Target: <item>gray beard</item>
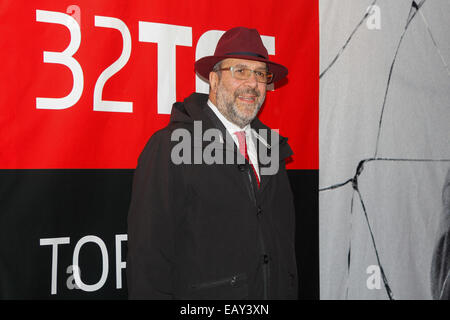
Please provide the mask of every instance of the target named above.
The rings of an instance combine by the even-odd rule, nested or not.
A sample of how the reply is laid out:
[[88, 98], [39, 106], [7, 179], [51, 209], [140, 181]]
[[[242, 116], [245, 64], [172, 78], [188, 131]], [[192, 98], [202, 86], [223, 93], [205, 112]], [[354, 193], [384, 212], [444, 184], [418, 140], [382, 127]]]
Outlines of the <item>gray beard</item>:
[[265, 99], [265, 91], [262, 95], [262, 98], [256, 107], [252, 115], [248, 117], [243, 117], [238, 114], [237, 109], [235, 102], [238, 96], [243, 93], [251, 93], [257, 96], [257, 99], [259, 99], [261, 95], [257, 90], [251, 89], [246, 90], [236, 91], [233, 97], [235, 99], [229, 99], [230, 95], [227, 93], [226, 89], [219, 84], [217, 91], [217, 96], [216, 98], [218, 106], [217, 106], [226, 119], [235, 124], [241, 128], [245, 127], [248, 124], [255, 118], [259, 111]]

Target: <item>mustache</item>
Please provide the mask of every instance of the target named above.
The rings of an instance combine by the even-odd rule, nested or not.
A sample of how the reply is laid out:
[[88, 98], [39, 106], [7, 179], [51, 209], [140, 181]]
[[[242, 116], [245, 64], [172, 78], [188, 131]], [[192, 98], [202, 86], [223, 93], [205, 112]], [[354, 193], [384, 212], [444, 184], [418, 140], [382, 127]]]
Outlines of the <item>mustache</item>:
[[240, 95], [247, 94], [253, 95], [257, 97], [259, 97], [261, 94], [259, 90], [252, 88], [248, 88], [246, 89], [242, 89], [238, 90], [234, 93], [234, 97], [236, 98]]

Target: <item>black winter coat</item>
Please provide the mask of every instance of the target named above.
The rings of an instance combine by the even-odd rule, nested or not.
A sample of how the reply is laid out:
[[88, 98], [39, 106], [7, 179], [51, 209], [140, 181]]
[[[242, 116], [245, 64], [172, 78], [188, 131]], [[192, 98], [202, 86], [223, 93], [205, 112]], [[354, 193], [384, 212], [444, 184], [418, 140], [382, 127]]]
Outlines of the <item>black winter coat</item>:
[[[174, 104], [169, 125], [153, 134], [140, 156], [134, 177], [131, 203], [128, 218], [127, 284], [129, 299], [297, 299], [297, 273], [295, 253], [295, 214], [292, 194], [285, 167], [285, 159], [292, 154], [286, 138], [279, 137], [279, 171], [273, 175], [261, 175], [261, 185], [258, 189], [248, 163], [243, 164], [174, 164], [171, 160], [171, 150], [179, 141], [171, 141], [171, 134], [175, 128], [184, 128], [193, 133], [194, 121], [202, 121], [202, 129], [218, 128], [224, 136], [229, 135], [220, 121], [207, 105], [208, 95], [194, 93], [183, 102]], [[256, 118], [250, 125], [255, 129], [269, 129]], [[238, 150], [223, 143], [224, 153], [229, 152], [240, 155]], [[199, 145], [205, 147], [210, 141]]]

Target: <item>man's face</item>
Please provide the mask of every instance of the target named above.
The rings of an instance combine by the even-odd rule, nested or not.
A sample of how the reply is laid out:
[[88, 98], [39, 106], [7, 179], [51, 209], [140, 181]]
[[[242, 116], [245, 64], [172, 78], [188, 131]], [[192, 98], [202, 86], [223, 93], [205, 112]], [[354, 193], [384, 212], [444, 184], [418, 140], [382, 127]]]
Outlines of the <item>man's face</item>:
[[[228, 70], [223, 70], [220, 77], [214, 72], [210, 77], [211, 89], [215, 92], [215, 103], [220, 112], [230, 121], [242, 128], [253, 120], [258, 113], [265, 99], [266, 89], [267, 83], [258, 82], [254, 73], [251, 73], [250, 79], [242, 80], [233, 78], [232, 72]], [[261, 71], [266, 71], [266, 64], [262, 62], [240, 59], [233, 59], [229, 58], [222, 61], [221, 69], [232, 67], [239, 67]]]

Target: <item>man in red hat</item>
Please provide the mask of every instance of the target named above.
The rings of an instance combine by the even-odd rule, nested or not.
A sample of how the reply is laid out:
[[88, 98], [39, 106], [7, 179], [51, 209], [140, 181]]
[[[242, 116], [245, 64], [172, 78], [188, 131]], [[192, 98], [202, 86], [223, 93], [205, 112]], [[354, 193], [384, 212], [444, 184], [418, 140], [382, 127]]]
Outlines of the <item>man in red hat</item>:
[[288, 72], [285, 67], [270, 60], [257, 30], [239, 27], [228, 30], [220, 39], [214, 54], [195, 61], [195, 71], [211, 84], [209, 95], [194, 93], [183, 101], [173, 104], [170, 123], [153, 135], [140, 155], [134, 178], [132, 197], [128, 219], [127, 279], [129, 298], [134, 299], [296, 299], [298, 283], [295, 253], [295, 214], [292, 195], [285, 167], [285, 159], [293, 154], [285, 138], [280, 136], [262, 123], [256, 117], [264, 101], [267, 85], [285, 77]]

